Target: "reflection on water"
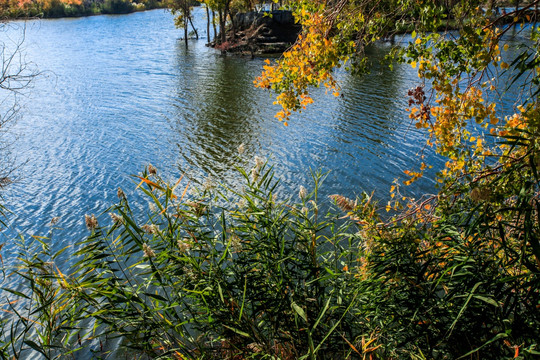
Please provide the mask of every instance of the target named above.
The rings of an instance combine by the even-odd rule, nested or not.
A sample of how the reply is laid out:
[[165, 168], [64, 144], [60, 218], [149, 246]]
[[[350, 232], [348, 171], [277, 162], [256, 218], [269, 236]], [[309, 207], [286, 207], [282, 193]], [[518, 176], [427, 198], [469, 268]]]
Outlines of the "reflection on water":
[[247, 71], [250, 60], [219, 56], [214, 51], [207, 51], [203, 58], [197, 48], [186, 49], [180, 42], [177, 48], [178, 71], [177, 82], [177, 92], [173, 100], [174, 111], [172, 115], [175, 129], [179, 136], [177, 142], [180, 160], [178, 165], [183, 171], [188, 166], [200, 170], [217, 178], [221, 178], [235, 166], [237, 147], [243, 143], [252, 149], [257, 146], [258, 138], [261, 133], [257, 123], [258, 107], [257, 91], [253, 86], [253, 71]]
[[[321, 195], [337, 193], [352, 197], [363, 191], [375, 191], [375, 197], [384, 198], [390, 183], [416, 162], [415, 154], [422, 149], [423, 141], [403, 110], [407, 103], [406, 91], [416, 83], [415, 71], [408, 66], [396, 65], [392, 72], [381, 61], [389, 48], [385, 43], [371, 50], [372, 73], [361, 77], [339, 73], [344, 97], [325, 96], [322, 88], [314, 92], [315, 103], [301, 114], [294, 114], [287, 128], [273, 118], [277, 110], [272, 95], [253, 86], [253, 79], [260, 74], [264, 60], [224, 56], [204, 46], [205, 40], [191, 41], [187, 50], [179, 38], [183, 32], [174, 28], [172, 16], [163, 9], [121, 16], [98, 16], [87, 18], [31, 21], [26, 24], [25, 56], [48, 74], [35, 82], [31, 94], [22, 101], [23, 117], [12, 130], [20, 138], [13, 149], [20, 162], [26, 161], [20, 182], [13, 185], [5, 195], [7, 204], [13, 212], [9, 222], [14, 229], [44, 235], [50, 230], [46, 225], [53, 216], [61, 217], [52, 243], [55, 250], [75, 242], [87, 234], [83, 220], [84, 214], [99, 214], [116, 201], [116, 189], [120, 185], [132, 200], [135, 185], [129, 175], [139, 172], [150, 162], [170, 179], [186, 174], [198, 181], [207, 176], [229, 184], [239, 179], [233, 170], [238, 161], [236, 149], [243, 142], [247, 148], [240, 162], [249, 163], [255, 154], [269, 158], [281, 183], [279, 196], [296, 195], [299, 185], [310, 186], [310, 170], [331, 170]], [[417, 193], [434, 190], [432, 182], [424, 180], [411, 189]], [[203, 12], [196, 8], [196, 27], [205, 29]], [[109, 219], [102, 217], [100, 221], [105, 224]]]

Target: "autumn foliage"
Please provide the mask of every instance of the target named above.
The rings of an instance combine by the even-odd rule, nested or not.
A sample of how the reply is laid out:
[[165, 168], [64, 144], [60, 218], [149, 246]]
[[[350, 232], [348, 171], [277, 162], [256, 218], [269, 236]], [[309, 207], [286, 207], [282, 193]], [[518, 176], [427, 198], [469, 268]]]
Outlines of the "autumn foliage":
[[101, 1], [91, 0], [3, 0], [0, 4], [0, 17], [8, 18], [31, 17], [59, 17], [82, 16], [101, 14], [118, 13], [128, 13], [137, 10], [143, 10], [163, 6], [161, 0], [105, 0]]
[[[390, 190], [390, 200], [386, 205], [387, 219], [377, 215], [371, 197], [366, 197], [355, 209], [346, 211], [350, 219], [360, 226], [366, 249], [358, 276], [367, 279], [383, 276], [389, 298], [378, 303], [379, 308], [395, 307], [400, 316], [383, 311], [370, 320], [378, 324], [371, 329], [378, 339], [395, 356], [421, 353], [428, 358], [445, 358], [439, 351], [447, 352], [446, 359], [477, 355], [483, 358], [502, 358], [506, 347], [515, 358], [537, 355], [537, 343], [526, 333], [539, 324], [537, 310], [540, 305], [539, 281], [540, 265], [540, 194], [538, 169], [540, 165], [540, 113], [538, 100], [540, 77], [539, 56], [539, 29], [530, 12], [539, 2], [531, 2], [513, 12], [496, 14], [493, 2], [485, 4], [479, 1], [438, 2], [434, 1], [341, 1], [336, 3], [299, 1], [293, 6], [296, 18], [303, 26], [303, 33], [294, 46], [273, 64], [267, 63], [255, 85], [277, 92], [276, 103], [282, 108], [275, 116], [281, 120], [288, 120], [293, 111], [301, 111], [308, 103], [310, 87], [325, 86], [337, 95], [338, 86], [333, 75], [336, 67], [345, 66], [356, 72], [369, 71], [369, 60], [362, 51], [374, 42], [393, 38], [407, 31], [411, 35], [405, 45], [395, 46], [388, 56], [389, 66], [396, 62], [408, 63], [418, 74], [418, 84], [407, 93], [410, 124], [425, 134], [426, 147], [418, 156], [418, 167], [404, 170], [405, 180], [396, 180]], [[431, 151], [446, 161], [434, 177], [439, 187], [437, 195], [416, 199], [408, 196], [406, 187], [421, 178], [432, 165], [426, 162], [426, 153]], [[500, 109], [499, 94], [515, 83], [521, 86], [523, 93], [515, 102], [511, 114]], [[509, 55], [509, 45], [503, 40], [513, 28], [526, 39]], [[426, 306], [407, 302], [407, 297], [420, 299]], [[468, 346], [453, 348], [451, 342]]]
[[[338, 67], [361, 73], [370, 69], [364, 50], [375, 42], [401, 35], [406, 39], [388, 54], [389, 66], [401, 61], [417, 74], [417, 84], [406, 93], [409, 126], [425, 135], [425, 144], [416, 168], [404, 170], [404, 179], [394, 180], [386, 204], [365, 193], [353, 200], [337, 193], [324, 200], [318, 195], [323, 174], [313, 172], [313, 183], [299, 186], [298, 195], [280, 199], [273, 167], [257, 156], [253, 161], [242, 157], [245, 146], [239, 146], [238, 169], [242, 184], [233, 189], [208, 183], [198, 189], [182, 177], [173, 184], [164, 181], [152, 165], [134, 179], [149, 208], [144, 219], [134, 213], [132, 200], [119, 188], [118, 201], [104, 216], [86, 215], [89, 236], [77, 244], [72, 268], [61, 271], [57, 253], [51, 253], [47, 238], [34, 236], [31, 244], [21, 235], [18, 262], [8, 273], [19, 280], [16, 290], [5, 286], [7, 309], [15, 315], [2, 323], [5, 332], [0, 333], [0, 355], [4, 358], [22, 358], [33, 351], [52, 359], [83, 354], [108, 357], [107, 340], [119, 337], [129, 350], [150, 358], [198, 359], [536, 359], [540, 354], [540, 113], [540, 30], [527, 13], [539, 0], [511, 13], [496, 15], [491, 7], [495, 2], [412, 0], [298, 1], [290, 4], [304, 30], [297, 43], [276, 62], [267, 61], [255, 85], [276, 91], [277, 117], [287, 124], [293, 112], [311, 105], [310, 88], [323, 85], [332, 96], [341, 93], [333, 71]], [[425, 176], [434, 176], [438, 192], [415, 199], [408, 194], [408, 185]], [[517, 83], [522, 91], [509, 110], [503, 111], [498, 93]], [[504, 39], [512, 29], [520, 35], [516, 49], [510, 49]], [[443, 161], [439, 168], [429, 171], [433, 157]]]

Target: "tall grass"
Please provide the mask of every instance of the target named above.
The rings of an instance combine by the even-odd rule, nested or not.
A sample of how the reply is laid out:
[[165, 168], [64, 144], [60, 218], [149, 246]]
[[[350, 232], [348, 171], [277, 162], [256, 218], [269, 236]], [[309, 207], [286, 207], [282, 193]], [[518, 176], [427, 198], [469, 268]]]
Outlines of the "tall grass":
[[[463, 197], [453, 210], [427, 224], [409, 216], [397, 222], [384, 221], [377, 214], [377, 206], [368, 195], [354, 201], [338, 195], [322, 199], [317, 194], [323, 175], [313, 173], [313, 183], [288, 200], [275, 197], [278, 183], [270, 166], [258, 160], [252, 171], [238, 170], [245, 183], [241, 190], [209, 186], [195, 191], [181, 179], [174, 186], [163, 181], [152, 166], [137, 178], [140, 191], [153, 205], [146, 222], [137, 217], [124, 193], [119, 190], [119, 203], [98, 218], [87, 216], [87, 225], [92, 235], [78, 244], [71, 270], [62, 272], [56, 263], [59, 254], [51, 254], [46, 239], [35, 238], [32, 245], [21, 242], [18, 267], [6, 275], [20, 277], [19, 288], [5, 291], [2, 357], [23, 358], [32, 350], [47, 358], [81, 357], [112, 358], [119, 356], [109, 344], [116, 338], [131, 356], [168, 359], [379, 359], [535, 358], [539, 353], [540, 330], [538, 268], [530, 263], [534, 256], [527, 252], [516, 258], [491, 229], [484, 228], [474, 201]], [[320, 213], [325, 204], [334, 204], [331, 213]], [[107, 215], [110, 226], [99, 226]]]

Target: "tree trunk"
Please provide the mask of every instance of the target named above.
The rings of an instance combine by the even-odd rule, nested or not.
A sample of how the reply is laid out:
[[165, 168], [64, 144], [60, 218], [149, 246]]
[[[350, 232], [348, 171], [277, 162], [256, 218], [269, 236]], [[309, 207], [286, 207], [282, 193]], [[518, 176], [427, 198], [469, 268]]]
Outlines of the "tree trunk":
[[225, 17], [222, 10], [220, 10], [218, 11], [220, 26], [220, 43], [222, 44], [226, 42], [225, 23]]
[[191, 16], [189, 18], [188, 16], [189, 24], [190, 22], [192, 28], [195, 33], [196, 39], [197, 41], [199, 38], [198, 33], [196, 29], [193, 24]]
[[236, 24], [234, 20], [234, 17], [232, 13], [229, 13], [229, 17], [231, 21], [232, 27], [232, 40], [235, 40], [236, 36]]
[[225, 2], [223, 18], [223, 31], [222, 36], [223, 42], [225, 42], [227, 41], [226, 36], [226, 20], [229, 13], [229, 9], [231, 0], [226, 0]]
[[188, 18], [184, 17], [184, 35], [185, 47], [188, 48], [188, 24], [187, 19]]
[[212, 17], [213, 33], [214, 42], [218, 43], [217, 42], [217, 32], [215, 18], [215, 12], [216, 11], [212, 10]]
[[210, 15], [209, 11], [208, 4], [206, 4], [206, 8], [207, 22], [207, 43], [210, 43], [211, 39], [210, 38]]

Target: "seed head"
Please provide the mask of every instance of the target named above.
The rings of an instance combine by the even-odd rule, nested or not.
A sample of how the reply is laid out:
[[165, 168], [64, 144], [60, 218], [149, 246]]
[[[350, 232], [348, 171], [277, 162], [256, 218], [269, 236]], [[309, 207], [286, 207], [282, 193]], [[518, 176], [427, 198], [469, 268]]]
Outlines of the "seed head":
[[153, 165], [149, 164], [147, 168], [148, 170], [148, 174], [151, 175], [155, 175], [153, 176], [157, 175], [157, 170]]
[[193, 270], [191, 267], [186, 267], [185, 265], [182, 269], [184, 274], [188, 280], [195, 280], [197, 279], [197, 275]]
[[148, 258], [155, 257], [155, 253], [151, 248], [150, 246], [145, 243], [143, 243], [142, 248], [143, 246], [143, 251], [144, 255], [143, 256]]
[[209, 175], [205, 180], [204, 184], [203, 185], [204, 190], [208, 191], [212, 189], [216, 186], [213, 180]]
[[156, 234], [159, 232], [159, 228], [154, 224], [146, 224], [141, 227], [141, 228], [145, 233], [150, 234]]
[[115, 225], [119, 225], [124, 224], [124, 218], [120, 215], [111, 212], [109, 215], [111, 218], [114, 224]]
[[356, 201], [352, 201], [352, 200], [344, 196], [336, 194], [328, 196], [333, 200], [334, 200], [337, 205], [342, 211], [349, 212], [353, 210], [356, 206]]
[[183, 253], [188, 252], [192, 247], [192, 245], [189, 239], [187, 238], [183, 238], [185, 239], [178, 239], [177, 242], [178, 249]]
[[4, 187], [12, 183], [13, 182], [10, 178], [6, 177], [0, 177], [0, 187]]
[[305, 200], [306, 196], [307, 198], [308, 193], [305, 187], [301, 185], [299, 189], [299, 196], [301, 200]]
[[126, 196], [122, 189], [119, 187], [118, 186], [117, 195], [120, 200], [126, 199]]
[[239, 155], [242, 155], [245, 151], [245, 147], [244, 143], [243, 143], [239, 145], [237, 149]]
[[242, 198], [237, 202], [237, 206], [241, 209], [245, 207], [247, 203], [245, 199], [243, 198]]
[[254, 161], [255, 159], [255, 168], [259, 169], [258, 170], [264, 165], [265, 161], [265, 159], [258, 156], [255, 156]]
[[98, 226], [98, 222], [94, 214], [90, 215], [85, 215], [85, 221], [87, 228], [91, 231], [95, 230]]
[[251, 171], [251, 178], [252, 182], [256, 182], [258, 180], [259, 176], [259, 169], [256, 167], [254, 167]]
[[189, 201], [185, 203], [191, 208], [195, 216], [200, 217], [205, 213], [207, 209], [205, 205], [203, 203], [199, 202], [197, 202]]

